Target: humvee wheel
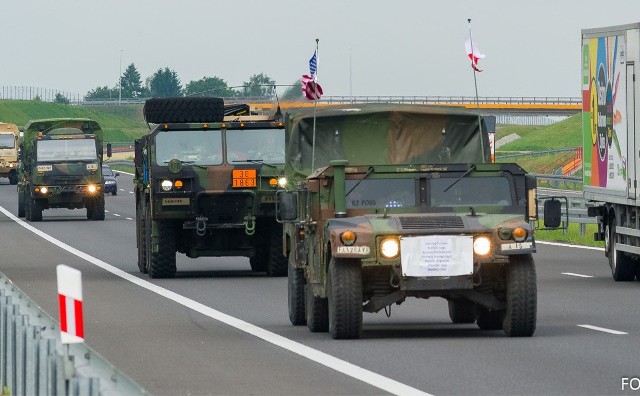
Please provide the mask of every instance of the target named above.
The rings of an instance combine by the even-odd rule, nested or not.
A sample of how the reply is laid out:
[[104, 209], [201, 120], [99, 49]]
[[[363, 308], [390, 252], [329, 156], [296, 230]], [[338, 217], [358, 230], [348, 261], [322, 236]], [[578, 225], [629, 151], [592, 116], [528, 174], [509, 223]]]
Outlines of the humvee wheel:
[[476, 319], [476, 312], [475, 305], [467, 301], [461, 300], [456, 300], [450, 299], [448, 301], [449, 315], [451, 319], [454, 324], [470, 323], [474, 323]]
[[[156, 225], [158, 233], [158, 249], [156, 253], [150, 248], [151, 242], [151, 223], [147, 224], [149, 239], [147, 242], [147, 250], [148, 272], [151, 278], [171, 278], [175, 276], [176, 268], [176, 251], [174, 233], [171, 222], [166, 221], [157, 221]], [[148, 218], [150, 218], [150, 212]]]
[[305, 313], [304, 278], [304, 269], [296, 268], [292, 265], [290, 257], [288, 267], [288, 308], [289, 318], [292, 324], [296, 326], [303, 325], [306, 323]]
[[605, 234], [608, 239], [607, 243], [608, 257], [613, 279], [617, 282], [624, 281], [633, 281], [635, 277], [635, 267], [637, 264], [627, 255], [617, 249], [617, 244], [615, 234], [616, 223], [615, 218], [612, 216], [605, 230]]
[[332, 257], [329, 264], [328, 277], [329, 332], [334, 339], [352, 339], [361, 337], [363, 316], [362, 305], [362, 281], [360, 264], [358, 260], [338, 259]]
[[101, 221], [105, 219], [105, 203], [104, 196], [102, 195], [92, 199], [91, 210], [91, 215], [90, 220], [96, 220]]
[[490, 311], [486, 308], [480, 307], [479, 309], [478, 307], [477, 326], [482, 330], [499, 330], [503, 329], [504, 311]]
[[307, 326], [311, 332], [327, 332], [329, 327], [328, 306], [328, 302], [326, 298], [317, 297], [313, 295], [313, 287], [309, 282], [304, 286], [305, 292], [305, 309]]
[[287, 260], [282, 251], [282, 225], [275, 223], [271, 227], [267, 241], [269, 242], [269, 255], [266, 270], [267, 276], [274, 277], [287, 276]]
[[221, 122], [224, 118], [224, 102], [222, 98], [212, 97], [169, 97], [165, 98], [152, 98], [145, 101], [143, 111], [146, 122], [155, 124], [166, 123], [189, 123], [212, 122]]
[[503, 329], [506, 335], [510, 337], [527, 337], [532, 336], [535, 331], [536, 326], [537, 304], [537, 294], [535, 265], [531, 254], [525, 255], [510, 256], [510, 261], [506, 269], [506, 309], [505, 318], [503, 324]]
[[9, 182], [12, 185], [17, 185], [18, 181], [18, 177], [17, 172], [13, 171], [11, 171], [8, 176]]
[[25, 195], [23, 192], [19, 192], [18, 195], [18, 217], [25, 217]]
[[29, 205], [27, 209], [28, 210], [27, 214], [29, 217], [27, 218], [29, 221], [38, 222], [42, 221], [42, 210], [43, 212], [42, 205], [36, 200], [31, 200]]
[[138, 260], [138, 267], [141, 273], [146, 274], [147, 270], [146, 245], [145, 241], [146, 231], [146, 220], [144, 217], [144, 212], [141, 207], [140, 203], [137, 204], [136, 219], [136, 236], [137, 240]]

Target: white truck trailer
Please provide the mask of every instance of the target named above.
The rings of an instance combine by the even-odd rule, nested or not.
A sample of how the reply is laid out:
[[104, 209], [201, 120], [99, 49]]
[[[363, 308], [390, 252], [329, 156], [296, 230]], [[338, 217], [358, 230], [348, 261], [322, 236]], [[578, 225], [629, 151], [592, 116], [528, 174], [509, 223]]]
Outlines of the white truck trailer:
[[640, 23], [582, 30], [582, 124], [584, 157], [583, 168], [584, 198], [593, 205], [589, 210], [589, 215], [597, 218], [598, 229], [593, 239], [605, 242], [605, 252], [615, 281], [631, 281], [640, 277], [640, 190], [637, 182], [640, 171], [640, 111], [640, 82], [635, 78], [640, 66]]

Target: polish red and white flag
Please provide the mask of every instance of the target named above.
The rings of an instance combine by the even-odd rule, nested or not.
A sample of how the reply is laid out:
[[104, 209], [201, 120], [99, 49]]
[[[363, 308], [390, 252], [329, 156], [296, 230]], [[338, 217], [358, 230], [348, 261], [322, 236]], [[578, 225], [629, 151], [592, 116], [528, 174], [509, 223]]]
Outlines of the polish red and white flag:
[[83, 307], [81, 272], [73, 268], [61, 264], [56, 267], [57, 277], [58, 298], [60, 315], [60, 327], [62, 344], [80, 343], [84, 342]]

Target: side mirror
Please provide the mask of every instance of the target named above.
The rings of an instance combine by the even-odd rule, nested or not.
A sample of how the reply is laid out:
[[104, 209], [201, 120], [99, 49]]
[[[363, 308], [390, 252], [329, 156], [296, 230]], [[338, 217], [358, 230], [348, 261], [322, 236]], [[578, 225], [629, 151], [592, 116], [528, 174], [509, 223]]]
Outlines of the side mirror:
[[111, 143], [107, 143], [107, 156], [109, 159], [112, 155], [112, 147]]
[[120, 174], [120, 172], [114, 172], [114, 177], [118, 177]]
[[298, 216], [297, 193], [296, 191], [287, 191], [281, 190], [276, 192], [276, 220], [279, 222], [292, 222], [297, 220]]
[[544, 205], [544, 226], [547, 228], [556, 228], [560, 227], [562, 218], [561, 207], [561, 201], [557, 199], [554, 198], [545, 200]]

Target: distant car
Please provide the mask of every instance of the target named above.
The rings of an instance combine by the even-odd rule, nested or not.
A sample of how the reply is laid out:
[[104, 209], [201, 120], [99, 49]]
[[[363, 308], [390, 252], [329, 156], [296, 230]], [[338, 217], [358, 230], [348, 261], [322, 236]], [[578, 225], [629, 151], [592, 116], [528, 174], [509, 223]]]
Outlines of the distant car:
[[103, 176], [105, 181], [104, 188], [104, 193], [106, 194], [110, 192], [113, 196], [117, 195], [117, 190], [118, 190], [116, 177], [121, 173], [115, 172], [107, 165], [103, 164], [102, 169]]

